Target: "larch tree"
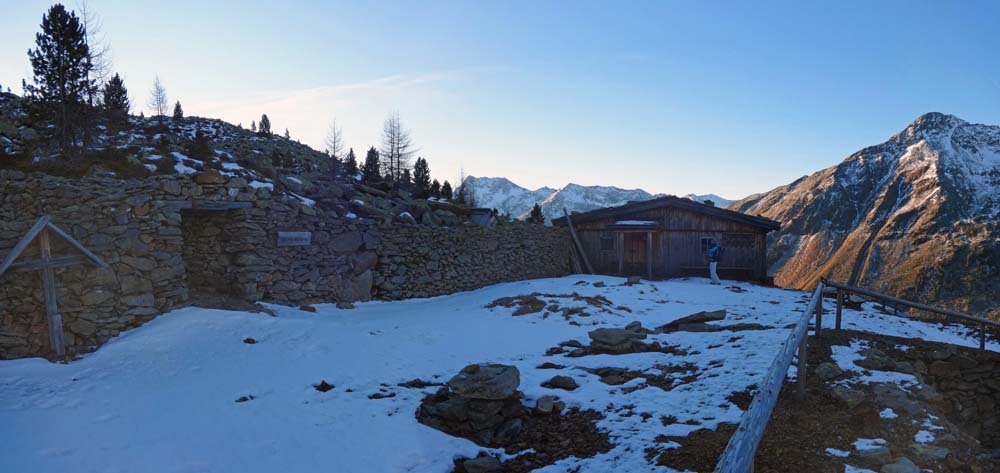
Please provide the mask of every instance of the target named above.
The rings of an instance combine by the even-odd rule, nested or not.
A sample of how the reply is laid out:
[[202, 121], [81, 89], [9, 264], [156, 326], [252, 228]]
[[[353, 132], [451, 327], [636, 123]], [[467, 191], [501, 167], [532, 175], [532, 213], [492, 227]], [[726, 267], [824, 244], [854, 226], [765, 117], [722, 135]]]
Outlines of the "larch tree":
[[437, 179], [433, 179], [429, 187], [429, 197], [440, 198], [441, 196], [441, 184]]
[[333, 119], [329, 128], [325, 141], [327, 153], [333, 158], [338, 160], [343, 158], [343, 152], [344, 146], [342, 130], [337, 124], [336, 119]]
[[252, 120], [250, 128], [252, 132], [256, 133], [257, 132], [257, 128], [256, 121]]
[[173, 118], [178, 119], [183, 118], [184, 114], [183, 109], [180, 102], [178, 100], [175, 104], [173, 111]]
[[104, 84], [101, 101], [105, 116], [111, 126], [120, 127], [126, 123], [130, 112], [131, 104], [128, 93], [120, 76], [117, 73]]
[[409, 132], [402, 124], [398, 112], [394, 112], [388, 116], [383, 125], [381, 153], [383, 176], [392, 181], [398, 180], [403, 170], [410, 168], [410, 159], [416, 151]]
[[151, 89], [150, 96], [147, 102], [147, 106], [151, 111], [153, 116], [161, 117], [166, 115], [168, 108], [168, 100], [166, 90], [158, 76], [155, 77], [153, 88]]
[[429, 194], [431, 182], [430, 172], [428, 163], [424, 158], [418, 157], [414, 163], [413, 172], [413, 184], [415, 197], [425, 199], [430, 196]]
[[94, 83], [91, 77], [92, 65], [84, 26], [74, 13], [67, 11], [63, 5], [57, 4], [51, 7], [43, 17], [41, 26], [42, 32], [36, 34], [36, 49], [29, 49], [28, 54], [33, 70], [33, 84], [25, 84], [25, 90], [31, 99], [34, 110], [47, 119], [52, 120], [61, 149], [66, 153], [74, 151], [78, 135], [84, 126], [89, 100], [94, 93]]

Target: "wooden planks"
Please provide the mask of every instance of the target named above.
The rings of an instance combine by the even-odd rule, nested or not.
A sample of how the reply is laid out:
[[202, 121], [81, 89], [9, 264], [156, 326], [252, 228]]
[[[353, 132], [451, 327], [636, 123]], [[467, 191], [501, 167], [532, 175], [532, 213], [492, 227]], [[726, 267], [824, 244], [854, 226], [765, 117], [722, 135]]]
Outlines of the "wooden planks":
[[776, 402], [785, 377], [795, 352], [799, 351], [799, 365], [797, 372], [803, 387], [807, 369], [806, 362], [805, 343], [809, 322], [815, 312], [815, 308], [822, 296], [822, 287], [818, 284], [808, 307], [789, 335], [767, 373], [764, 384], [743, 416], [740, 425], [729, 441], [715, 468], [715, 473], [744, 473], [752, 471], [755, 454]]
[[48, 260], [39, 259], [24, 261], [12, 264], [9, 269], [12, 272], [19, 272], [39, 270], [46, 266], [54, 268], [69, 266], [83, 263], [87, 260], [81, 256], [74, 255], [70, 256], [53, 257]]
[[584, 265], [588, 272], [588, 274], [594, 274], [594, 271], [588, 259], [585, 251], [578, 237], [574, 228], [568, 211], [564, 207], [564, 215], [576, 248], [579, 252], [580, 256], [584, 263]]

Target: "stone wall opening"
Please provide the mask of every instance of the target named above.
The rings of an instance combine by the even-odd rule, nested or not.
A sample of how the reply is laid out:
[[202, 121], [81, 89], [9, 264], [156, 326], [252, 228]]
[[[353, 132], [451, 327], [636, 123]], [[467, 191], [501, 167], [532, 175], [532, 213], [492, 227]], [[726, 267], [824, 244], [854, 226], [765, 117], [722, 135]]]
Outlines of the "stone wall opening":
[[232, 271], [234, 254], [232, 244], [234, 240], [233, 227], [238, 220], [238, 212], [230, 210], [182, 210], [181, 215], [184, 244], [183, 256], [189, 293], [193, 299], [220, 296], [228, 297], [241, 295], [237, 280]]

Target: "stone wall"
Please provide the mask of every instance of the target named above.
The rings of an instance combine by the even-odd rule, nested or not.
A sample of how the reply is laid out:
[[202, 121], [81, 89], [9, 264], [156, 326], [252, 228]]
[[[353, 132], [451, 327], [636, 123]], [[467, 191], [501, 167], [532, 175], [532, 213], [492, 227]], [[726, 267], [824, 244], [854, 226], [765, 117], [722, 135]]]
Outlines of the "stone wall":
[[[67, 349], [70, 354], [90, 351], [126, 329], [137, 326], [162, 312], [187, 303], [190, 291], [212, 290], [252, 302], [262, 300], [288, 304], [364, 301], [374, 298], [397, 299], [438, 295], [521, 279], [570, 274], [570, 241], [564, 230], [516, 222], [487, 229], [468, 223], [440, 227], [365, 219], [335, 210], [304, 205], [297, 198], [273, 194], [266, 188], [250, 188], [243, 178], [209, 174], [189, 179], [170, 175], [135, 181], [95, 177], [72, 179], [0, 170], [0, 257], [5, 256], [37, 219], [44, 214], [110, 265], [102, 270], [84, 264], [57, 270], [56, 281]], [[0, 277], [0, 359], [51, 355], [39, 272], [8, 272]], [[215, 201], [248, 202], [249, 208], [222, 211], [181, 210], [176, 201]], [[277, 246], [278, 231], [311, 231], [313, 240], [309, 246]], [[53, 254], [72, 254], [68, 249], [56, 246]], [[20, 260], [37, 251], [32, 246]]]
[[919, 346], [898, 354], [912, 363], [916, 372], [922, 375], [927, 383], [935, 387], [943, 396], [945, 405], [950, 411], [950, 417], [968, 433], [979, 438], [983, 445], [988, 448], [1000, 448], [1000, 353], [941, 344], [934, 347]]

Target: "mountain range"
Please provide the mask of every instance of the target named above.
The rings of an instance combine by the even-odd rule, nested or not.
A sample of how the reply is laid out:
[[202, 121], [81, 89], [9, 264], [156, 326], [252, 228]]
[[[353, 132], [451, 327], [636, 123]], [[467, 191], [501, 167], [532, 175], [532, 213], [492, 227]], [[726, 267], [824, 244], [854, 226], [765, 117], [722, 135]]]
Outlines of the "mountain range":
[[[641, 189], [623, 189], [611, 186], [586, 186], [570, 183], [559, 189], [548, 187], [531, 190], [518, 185], [506, 178], [498, 177], [479, 177], [469, 176], [463, 181], [476, 206], [496, 209], [502, 214], [506, 214], [516, 218], [527, 218], [535, 203], [539, 204], [546, 221], [562, 216], [564, 208], [570, 212], [582, 212], [604, 207], [622, 205], [631, 201], [648, 200], [665, 194], [653, 194]], [[701, 202], [710, 199], [715, 205], [726, 206], [734, 202], [712, 194], [701, 195], [689, 194], [684, 197]]]
[[838, 164], [763, 193], [749, 196], [729, 208], [774, 219], [782, 223], [782, 231], [770, 234], [769, 263], [777, 285], [796, 288], [810, 288], [822, 276], [916, 300], [933, 302], [964, 311], [1000, 315], [1000, 127], [970, 123], [951, 115], [928, 112], [883, 143], [857, 151]]

